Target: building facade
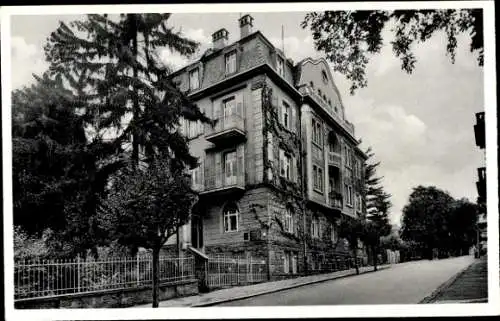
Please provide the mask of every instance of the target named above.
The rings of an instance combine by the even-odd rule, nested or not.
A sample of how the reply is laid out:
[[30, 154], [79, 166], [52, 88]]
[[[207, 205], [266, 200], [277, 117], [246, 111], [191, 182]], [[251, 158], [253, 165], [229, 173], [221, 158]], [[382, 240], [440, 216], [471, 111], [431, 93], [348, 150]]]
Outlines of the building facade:
[[180, 229], [178, 235], [166, 242], [165, 251], [177, 246], [183, 249], [194, 248], [209, 256], [219, 254], [257, 257], [267, 260], [271, 277], [275, 279], [322, 269], [337, 258], [348, 255], [348, 245], [338, 237], [338, 223], [342, 216], [357, 219], [364, 216], [365, 209], [363, 187], [365, 154], [359, 149], [352, 124], [346, 120], [344, 106], [325, 59], [314, 60], [309, 58], [296, 63], [290, 60], [259, 31], [253, 31], [253, 18], [248, 14], [239, 19], [240, 39], [228, 45], [228, 32], [224, 28], [213, 34], [213, 47], [205, 52], [199, 60], [175, 72], [172, 77], [206, 115], [216, 120], [215, 126], [187, 121], [181, 123], [181, 130], [190, 140], [190, 152], [199, 158], [200, 166], [192, 171], [193, 186], [199, 193], [199, 200], [193, 210], [191, 221]]

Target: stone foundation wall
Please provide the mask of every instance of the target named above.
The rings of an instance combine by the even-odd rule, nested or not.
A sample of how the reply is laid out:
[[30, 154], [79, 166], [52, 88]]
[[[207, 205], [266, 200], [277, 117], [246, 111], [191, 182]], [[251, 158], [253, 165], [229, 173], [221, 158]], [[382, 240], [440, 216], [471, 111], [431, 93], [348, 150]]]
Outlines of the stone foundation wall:
[[[88, 293], [61, 295], [54, 297], [46, 298], [26, 299], [20, 300], [15, 302], [15, 309], [35, 309], [68, 308], [121, 308], [150, 303], [152, 302], [152, 291], [150, 287], [140, 287], [138, 288], [116, 290], [110, 290]], [[198, 287], [197, 280], [188, 280], [162, 285], [160, 286], [159, 295], [160, 301], [178, 297], [194, 295], [198, 295]]]

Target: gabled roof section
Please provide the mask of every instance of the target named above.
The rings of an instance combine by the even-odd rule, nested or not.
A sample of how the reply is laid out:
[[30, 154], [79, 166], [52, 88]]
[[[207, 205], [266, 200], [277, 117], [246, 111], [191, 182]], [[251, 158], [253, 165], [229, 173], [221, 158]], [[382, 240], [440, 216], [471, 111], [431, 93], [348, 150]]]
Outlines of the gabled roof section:
[[338, 97], [338, 98], [340, 102], [343, 114], [345, 115], [345, 109], [343, 104], [342, 97], [334, 80], [333, 75], [332, 75], [330, 66], [325, 58], [322, 57], [317, 59], [314, 59], [310, 57], [307, 57], [299, 62], [297, 65], [298, 70], [299, 70], [295, 85], [297, 86], [300, 82], [301, 78], [301, 72], [300, 74], [301, 66], [302, 66], [307, 63], [312, 63], [313, 65], [324, 64], [326, 70], [329, 78], [332, 84], [333, 84], [333, 88]]

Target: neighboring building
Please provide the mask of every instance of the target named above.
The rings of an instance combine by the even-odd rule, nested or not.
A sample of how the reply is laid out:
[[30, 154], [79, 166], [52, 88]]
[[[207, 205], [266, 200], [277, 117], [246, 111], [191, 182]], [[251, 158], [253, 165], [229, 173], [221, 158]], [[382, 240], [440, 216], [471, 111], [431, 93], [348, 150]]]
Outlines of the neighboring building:
[[[477, 204], [479, 205], [479, 209], [477, 225], [478, 229], [478, 239], [480, 253], [486, 252], [487, 248], [487, 231], [486, 208], [486, 167], [481, 167], [477, 169], [478, 173], [478, 180], [476, 183], [478, 194]], [[476, 144], [480, 149], [485, 149], [485, 112], [476, 113], [476, 124], [474, 125], [474, 129]]]
[[175, 249], [176, 239], [181, 248], [193, 247], [209, 255], [224, 254], [259, 257], [267, 260], [272, 278], [280, 278], [310, 270], [320, 270], [339, 256], [347, 255], [346, 243], [338, 238], [337, 223], [342, 215], [356, 219], [365, 215], [365, 205], [362, 190], [366, 156], [358, 147], [353, 125], [346, 120], [344, 106], [325, 59], [314, 60], [309, 58], [294, 64], [259, 31], [252, 32], [253, 19], [249, 14], [240, 19], [240, 40], [228, 45], [228, 33], [224, 28], [213, 34], [213, 48], [207, 50], [199, 60], [173, 73], [172, 77], [206, 115], [217, 120], [215, 127], [192, 122], [183, 122], [182, 130], [190, 139], [190, 151], [200, 159], [200, 166], [192, 171], [193, 186], [200, 192], [199, 202], [193, 210], [192, 220], [180, 229], [178, 238], [174, 237], [167, 242], [165, 251]]

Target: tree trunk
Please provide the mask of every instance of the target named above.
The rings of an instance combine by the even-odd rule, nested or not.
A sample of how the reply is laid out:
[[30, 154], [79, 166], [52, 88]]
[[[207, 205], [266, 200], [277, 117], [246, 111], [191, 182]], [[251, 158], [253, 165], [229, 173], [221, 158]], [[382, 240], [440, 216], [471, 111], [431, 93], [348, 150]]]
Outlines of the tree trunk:
[[356, 275], [360, 275], [359, 268], [357, 260], [357, 249], [353, 249], [354, 264], [356, 272]]
[[152, 292], [152, 298], [153, 296], [152, 307], [154, 308], [158, 308], [159, 304], [159, 258], [160, 248], [153, 248], [152, 258], [153, 260], [153, 265]]
[[374, 262], [373, 260], [374, 267], [374, 271], [377, 271], [377, 254], [376, 247], [372, 247], [373, 258]]

